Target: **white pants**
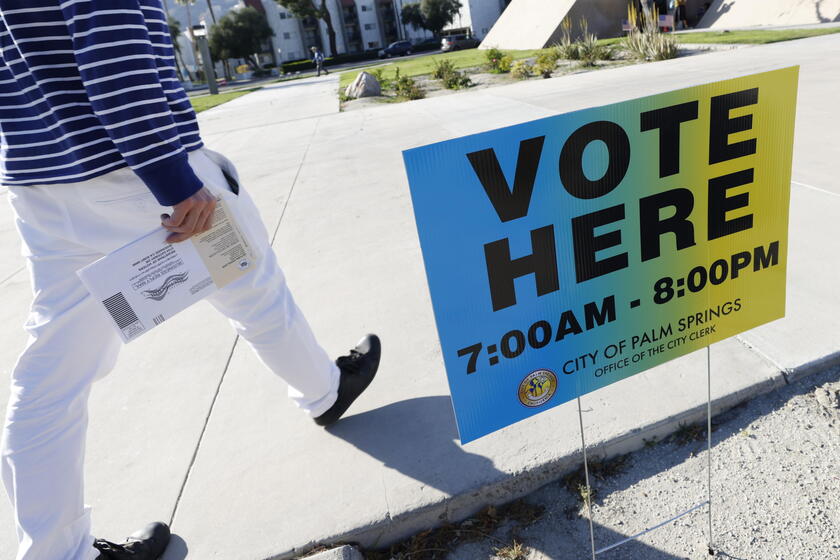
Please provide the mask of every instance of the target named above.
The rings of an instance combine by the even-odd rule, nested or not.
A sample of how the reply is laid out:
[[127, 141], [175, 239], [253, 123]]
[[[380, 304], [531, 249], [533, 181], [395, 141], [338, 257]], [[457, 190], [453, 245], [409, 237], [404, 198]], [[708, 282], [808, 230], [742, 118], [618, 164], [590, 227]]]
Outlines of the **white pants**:
[[[76, 270], [151, 230], [160, 222], [161, 207], [136, 175], [126, 168], [82, 183], [10, 188], [10, 194], [35, 296], [25, 328], [30, 338], [12, 373], [10, 398], [2, 439], [2, 478], [14, 508], [19, 544], [16, 560], [89, 560], [97, 556], [90, 531], [90, 517], [83, 498], [83, 472], [88, 398], [92, 383], [113, 369], [121, 343], [108, 319], [77, 278]], [[203, 149], [190, 153], [189, 162], [208, 190], [225, 199], [254, 246], [260, 263], [253, 271], [209, 297], [209, 302], [230, 319], [238, 333], [250, 344], [264, 364], [289, 383], [289, 394], [294, 402], [314, 417], [323, 413], [336, 401], [339, 371], [316, 341], [306, 321], [293, 300], [270, 246], [269, 238], [254, 203], [244, 191], [237, 196], [230, 191], [220, 168], [236, 177], [234, 166], [220, 154]]]

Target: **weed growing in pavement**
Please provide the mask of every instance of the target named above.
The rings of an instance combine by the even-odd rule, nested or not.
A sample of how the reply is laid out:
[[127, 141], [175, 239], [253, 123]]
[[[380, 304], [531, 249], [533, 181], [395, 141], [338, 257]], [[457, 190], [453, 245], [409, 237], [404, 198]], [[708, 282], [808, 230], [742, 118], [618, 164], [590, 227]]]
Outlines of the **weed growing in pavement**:
[[514, 538], [512, 544], [494, 549], [496, 556], [505, 560], [526, 560], [527, 556], [527, 549], [518, 541]]
[[475, 516], [457, 524], [447, 524], [439, 528], [425, 531], [383, 550], [365, 551], [365, 557], [369, 560], [436, 560], [445, 558], [456, 546], [486, 538], [496, 541], [503, 549], [512, 546], [492, 536], [503, 523], [510, 522], [514, 524], [513, 532], [541, 519], [544, 513], [544, 507], [527, 503], [523, 500], [517, 500], [501, 506], [489, 506]]
[[583, 466], [563, 477], [561, 481], [566, 490], [574, 494], [579, 496], [585, 506], [588, 500], [593, 499], [597, 494], [597, 489], [593, 487], [591, 483], [595, 481], [603, 481], [620, 474], [627, 468], [630, 455], [626, 454], [606, 460], [596, 458], [590, 459], [588, 464], [590, 479], [590, 485], [587, 489], [584, 467]]
[[659, 443], [658, 438], [655, 436], [649, 439], [643, 438], [644, 448], [651, 448], [655, 446]]
[[689, 424], [681, 423], [675, 433], [671, 437], [672, 441], [678, 445], [683, 446], [692, 442], [705, 440], [706, 434], [706, 426], [703, 424]]

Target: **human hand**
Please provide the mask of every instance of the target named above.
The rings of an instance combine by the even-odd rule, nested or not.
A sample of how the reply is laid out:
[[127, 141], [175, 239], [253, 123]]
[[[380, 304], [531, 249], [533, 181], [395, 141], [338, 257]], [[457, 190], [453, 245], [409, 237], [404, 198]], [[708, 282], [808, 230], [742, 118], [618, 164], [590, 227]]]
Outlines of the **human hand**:
[[172, 215], [161, 214], [161, 225], [173, 234], [168, 236], [166, 242], [175, 243], [183, 241], [193, 236], [209, 230], [213, 225], [212, 220], [216, 204], [216, 198], [204, 187], [183, 201], [173, 206]]

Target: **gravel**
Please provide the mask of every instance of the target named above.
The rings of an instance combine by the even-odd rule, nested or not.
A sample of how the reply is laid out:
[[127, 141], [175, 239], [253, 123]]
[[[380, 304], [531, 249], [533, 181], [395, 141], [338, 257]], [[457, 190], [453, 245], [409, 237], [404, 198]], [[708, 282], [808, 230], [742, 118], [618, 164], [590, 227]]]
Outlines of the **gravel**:
[[[713, 418], [712, 481], [714, 556], [707, 549], [708, 510], [705, 506], [636, 540], [598, 555], [598, 560], [645, 560], [723, 558], [742, 560], [818, 560], [840, 559], [840, 367], [804, 378]], [[687, 427], [664, 442], [654, 442], [607, 468], [596, 468], [592, 485], [595, 491], [592, 508], [596, 547], [603, 547], [651, 527], [705, 501], [708, 477], [705, 426]], [[510, 521], [501, 523], [492, 534], [480, 540], [451, 547], [447, 560], [498, 558], [508, 560], [591, 559], [587, 514], [579, 492], [577, 474], [547, 485], [524, 499], [524, 503], [546, 508], [538, 520], [525, 523]], [[515, 540], [522, 549], [512, 548]]]

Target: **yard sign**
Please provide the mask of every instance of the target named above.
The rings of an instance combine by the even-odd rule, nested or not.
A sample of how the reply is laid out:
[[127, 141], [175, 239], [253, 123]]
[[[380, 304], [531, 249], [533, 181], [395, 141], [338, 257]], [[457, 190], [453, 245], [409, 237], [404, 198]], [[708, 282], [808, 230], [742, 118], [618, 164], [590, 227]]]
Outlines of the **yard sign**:
[[409, 150], [403, 152], [438, 330], [462, 444], [589, 392], [784, 315], [789, 195], [798, 67], [791, 67], [565, 114]]

